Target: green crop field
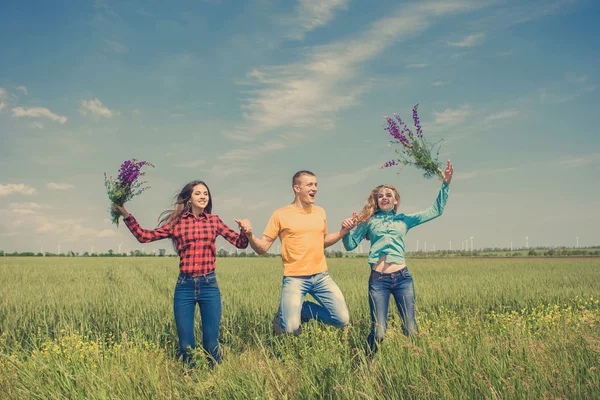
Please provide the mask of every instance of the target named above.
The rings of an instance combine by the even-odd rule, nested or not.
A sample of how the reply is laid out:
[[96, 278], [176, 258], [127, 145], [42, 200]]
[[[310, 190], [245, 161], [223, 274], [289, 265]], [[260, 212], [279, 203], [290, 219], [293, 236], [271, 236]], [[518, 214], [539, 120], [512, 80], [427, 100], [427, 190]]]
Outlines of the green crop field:
[[[600, 259], [423, 259], [410, 261], [409, 267], [415, 280], [420, 334], [411, 340], [402, 335], [396, 310], [390, 306], [390, 329], [379, 354], [371, 361], [364, 357], [364, 347], [369, 328], [367, 293], [368, 266], [365, 259], [329, 259], [330, 272], [344, 293], [351, 313], [351, 326], [340, 330], [313, 322], [307, 323], [300, 337], [276, 336], [271, 332], [271, 320], [278, 305], [282, 273], [279, 258], [227, 258], [218, 260], [217, 275], [223, 298], [223, 316], [220, 336], [224, 364], [212, 370], [197, 351], [198, 366], [187, 375], [175, 358], [178, 344], [171, 302], [178, 270], [176, 258], [0, 258], [0, 397], [13, 399], [246, 398], [338, 398], [357, 399], [488, 398], [493, 399], [600, 398]], [[200, 319], [197, 315], [196, 330], [200, 339]]]

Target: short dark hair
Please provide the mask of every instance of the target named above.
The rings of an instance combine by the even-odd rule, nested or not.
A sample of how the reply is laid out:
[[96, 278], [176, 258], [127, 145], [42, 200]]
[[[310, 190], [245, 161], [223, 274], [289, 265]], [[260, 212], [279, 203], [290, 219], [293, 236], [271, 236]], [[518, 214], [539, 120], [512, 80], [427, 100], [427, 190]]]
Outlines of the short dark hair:
[[295, 173], [292, 180], [292, 187], [297, 184], [301, 176], [306, 175], [311, 176], [315, 176], [315, 174], [310, 171], [306, 170], [302, 170]]

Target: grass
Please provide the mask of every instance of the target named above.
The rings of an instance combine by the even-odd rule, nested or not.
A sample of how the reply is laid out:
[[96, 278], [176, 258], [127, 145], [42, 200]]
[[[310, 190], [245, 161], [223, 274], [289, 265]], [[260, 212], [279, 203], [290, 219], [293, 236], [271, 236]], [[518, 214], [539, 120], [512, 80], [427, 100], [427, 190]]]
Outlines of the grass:
[[[177, 274], [177, 258], [4, 258], [0, 266], [0, 398], [24, 399], [53, 398], [125, 399], [130, 398], [345, 398], [349, 399], [426, 398], [600, 398], [600, 261], [596, 259], [493, 259], [411, 260], [409, 267], [415, 280], [420, 334], [412, 340], [402, 336], [396, 309], [390, 307], [390, 328], [380, 352], [372, 362], [364, 358], [364, 345], [369, 329], [367, 294], [368, 267], [363, 259], [329, 259], [330, 272], [344, 294], [351, 313], [351, 327], [340, 330], [312, 322], [305, 326], [301, 337], [275, 337], [269, 325], [279, 302], [282, 268], [276, 258], [219, 259], [217, 273], [224, 303], [220, 339], [224, 354], [223, 365], [211, 371], [198, 351], [198, 367], [186, 375], [175, 358], [178, 344], [172, 309], [172, 296]], [[200, 339], [200, 320], [197, 314], [196, 331]]]

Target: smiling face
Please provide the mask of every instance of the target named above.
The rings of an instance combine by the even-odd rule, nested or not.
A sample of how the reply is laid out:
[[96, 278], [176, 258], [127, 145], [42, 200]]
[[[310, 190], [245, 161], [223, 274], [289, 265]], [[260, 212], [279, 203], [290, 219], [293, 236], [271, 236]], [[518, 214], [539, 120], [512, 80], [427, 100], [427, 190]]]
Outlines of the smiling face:
[[397, 199], [395, 194], [393, 190], [387, 187], [383, 187], [378, 191], [377, 196], [377, 202], [378, 208], [385, 212], [388, 212], [396, 208], [399, 203], [399, 199]]
[[190, 201], [191, 202], [192, 210], [194, 214], [198, 214], [202, 213], [207, 206], [210, 200], [210, 195], [208, 189], [205, 185], [201, 184], [196, 184], [192, 190]]
[[314, 204], [317, 191], [318, 191], [318, 185], [316, 177], [313, 175], [303, 174], [296, 179], [296, 182], [293, 187], [296, 197], [302, 204], [306, 205], [310, 205]]

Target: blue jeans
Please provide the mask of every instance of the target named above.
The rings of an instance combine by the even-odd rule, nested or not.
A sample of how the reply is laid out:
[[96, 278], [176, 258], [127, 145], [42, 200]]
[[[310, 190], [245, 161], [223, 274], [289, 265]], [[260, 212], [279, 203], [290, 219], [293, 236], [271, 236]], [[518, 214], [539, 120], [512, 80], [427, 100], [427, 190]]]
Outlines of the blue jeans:
[[179, 356], [183, 358], [183, 363], [190, 363], [191, 357], [189, 350], [196, 347], [194, 331], [194, 318], [196, 303], [200, 308], [202, 327], [202, 345], [209, 358], [210, 366], [221, 362], [218, 339], [222, 309], [220, 292], [214, 271], [205, 275], [195, 277], [188, 275], [180, 274], [177, 281], [174, 297], [174, 312], [180, 347]]
[[415, 295], [413, 279], [406, 267], [401, 270], [393, 273], [381, 273], [376, 271], [372, 271], [369, 279], [369, 303], [371, 319], [371, 331], [368, 337], [368, 341], [370, 352], [376, 352], [379, 345], [383, 339], [387, 328], [387, 320], [390, 295], [393, 296], [401, 318], [403, 323], [403, 331], [405, 335], [410, 336], [414, 335], [417, 331], [417, 327], [415, 309]]
[[[298, 334], [300, 330], [301, 321], [307, 321], [311, 318], [336, 327], [343, 327], [349, 324], [349, 313], [343, 295], [338, 287], [326, 271], [318, 274], [300, 277], [288, 276], [283, 276], [281, 297], [279, 310], [282, 332]], [[303, 297], [307, 294], [313, 296], [318, 303], [310, 301], [303, 301]]]

